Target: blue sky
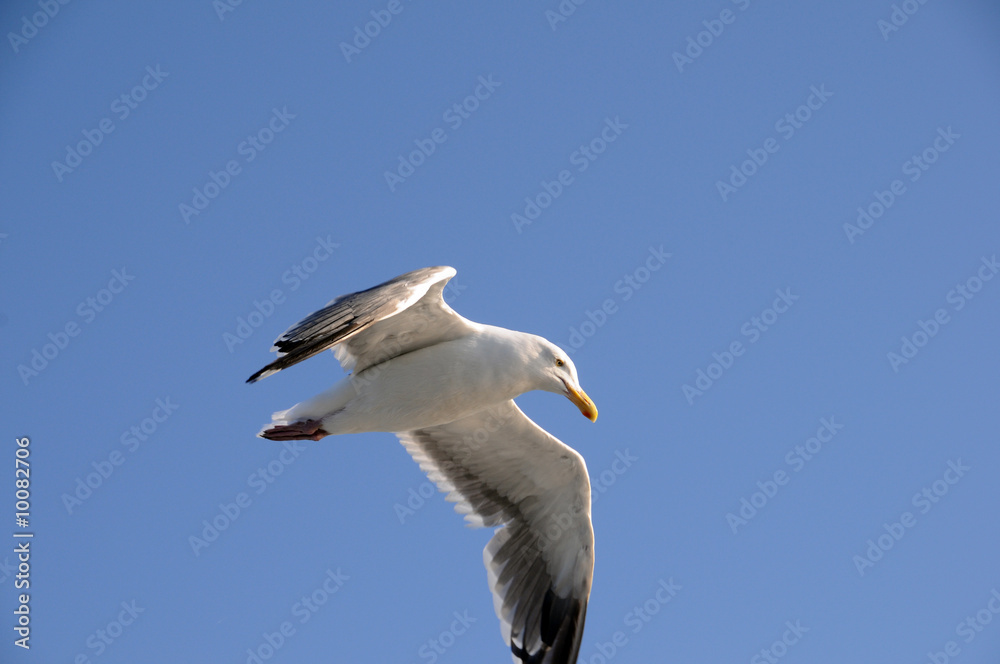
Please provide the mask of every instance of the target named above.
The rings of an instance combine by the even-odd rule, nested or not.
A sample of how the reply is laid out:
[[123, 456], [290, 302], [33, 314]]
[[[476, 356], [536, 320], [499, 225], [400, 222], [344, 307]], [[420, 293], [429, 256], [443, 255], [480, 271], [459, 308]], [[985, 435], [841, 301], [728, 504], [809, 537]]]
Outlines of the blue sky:
[[[0, 142], [0, 319], [5, 465], [13, 467], [19, 438], [29, 438], [30, 520], [16, 527], [14, 474], [4, 474], [7, 544], [0, 553], [5, 662], [250, 662], [357, 661], [506, 662], [480, 553], [491, 533], [468, 530], [389, 433], [358, 434], [285, 448], [253, 436], [272, 413], [325, 389], [343, 374], [328, 354], [251, 386], [243, 380], [270, 360], [269, 344], [285, 328], [331, 299], [419, 267], [446, 264], [458, 269], [448, 301], [469, 319], [540, 334], [568, 349], [602, 415], [594, 425], [554, 394], [528, 394], [518, 401], [531, 418], [584, 454], [593, 480], [597, 563], [580, 661], [995, 662], [1000, 649], [1000, 578], [996, 564], [998, 307], [999, 11], [989, 2], [764, 3], [753, 0], [672, 3], [548, 2], [499, 8], [456, 3], [72, 3], [4, 2]], [[15, 646], [16, 553], [30, 531], [30, 651]]]

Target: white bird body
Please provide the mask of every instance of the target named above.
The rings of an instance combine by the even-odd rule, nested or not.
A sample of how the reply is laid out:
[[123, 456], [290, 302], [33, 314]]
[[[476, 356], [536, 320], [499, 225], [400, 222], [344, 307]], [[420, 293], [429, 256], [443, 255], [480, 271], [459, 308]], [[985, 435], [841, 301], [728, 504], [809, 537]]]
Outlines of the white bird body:
[[[498, 405], [530, 390], [537, 389], [524, 369], [531, 362], [524, 349], [536, 346], [536, 336], [482, 324], [481, 334], [463, 337], [413, 351], [369, 367], [359, 373], [346, 377], [329, 390], [287, 410], [273, 413], [273, 424], [280, 425], [300, 420], [320, 420], [322, 429], [331, 435], [377, 431], [394, 432], [408, 431], [452, 422], [489, 406]], [[523, 341], [531, 346], [521, 346], [511, 342]], [[413, 376], [424, 376], [417, 382]]]

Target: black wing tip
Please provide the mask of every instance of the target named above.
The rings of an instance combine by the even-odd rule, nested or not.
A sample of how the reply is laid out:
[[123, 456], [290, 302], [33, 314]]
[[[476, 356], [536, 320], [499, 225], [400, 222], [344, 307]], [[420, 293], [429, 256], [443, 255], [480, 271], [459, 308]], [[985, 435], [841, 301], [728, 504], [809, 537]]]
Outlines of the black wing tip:
[[249, 377], [245, 382], [248, 384], [253, 384], [257, 381], [281, 370], [282, 367], [276, 367], [277, 361], [262, 368]]
[[543, 604], [541, 632], [543, 647], [532, 653], [515, 643], [511, 642], [511, 653], [524, 664], [574, 664], [578, 657], [585, 623], [588, 600], [584, 598], [568, 597], [564, 598], [559, 596], [550, 588], [546, 593]]

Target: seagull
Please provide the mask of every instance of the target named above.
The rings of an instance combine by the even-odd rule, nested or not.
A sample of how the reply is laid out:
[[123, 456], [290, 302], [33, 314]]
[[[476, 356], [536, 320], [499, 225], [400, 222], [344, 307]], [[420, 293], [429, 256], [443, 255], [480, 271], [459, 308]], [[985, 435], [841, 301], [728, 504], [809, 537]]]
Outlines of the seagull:
[[443, 289], [457, 270], [441, 265], [412, 271], [363, 291], [341, 296], [288, 329], [273, 344], [278, 358], [251, 376], [249, 384], [330, 348], [348, 376], [327, 391], [272, 416], [272, 423], [257, 435], [270, 440], [318, 440], [329, 435], [379, 431], [395, 433], [407, 451], [471, 526], [497, 528], [482, 553], [496, 613], [515, 664], [571, 664], [577, 661], [592, 582], [594, 551], [589, 478], [583, 457], [529, 419], [512, 399], [533, 389], [565, 395], [589, 420], [596, 421], [599, 411], [580, 386], [576, 367], [564, 351], [540, 336], [472, 322], [457, 314], [443, 299]]

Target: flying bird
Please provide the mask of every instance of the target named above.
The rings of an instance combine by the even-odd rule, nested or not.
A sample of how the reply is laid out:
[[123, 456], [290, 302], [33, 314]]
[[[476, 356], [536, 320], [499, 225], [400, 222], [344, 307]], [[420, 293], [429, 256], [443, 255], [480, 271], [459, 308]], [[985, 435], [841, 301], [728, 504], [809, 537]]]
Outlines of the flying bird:
[[535, 389], [565, 395], [590, 421], [597, 421], [597, 408], [580, 386], [576, 367], [564, 351], [540, 336], [472, 322], [457, 314], [443, 299], [443, 289], [457, 271], [444, 265], [409, 272], [367, 290], [338, 297], [279, 336], [272, 349], [279, 357], [247, 379], [251, 383], [331, 348], [348, 376], [325, 392], [272, 416], [272, 423], [257, 435], [271, 440], [320, 439], [328, 435], [379, 431], [394, 432], [411, 456], [472, 526], [497, 528], [482, 553], [501, 631], [516, 664], [571, 664], [577, 661], [592, 581], [594, 550], [589, 479], [583, 457], [534, 423], [516, 405], [512, 398]]

